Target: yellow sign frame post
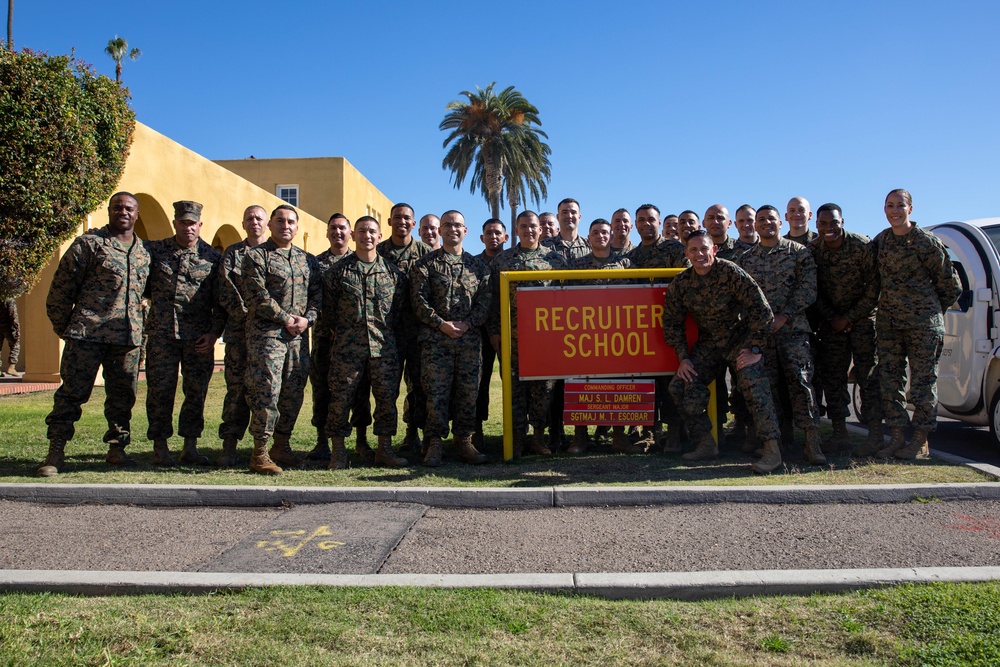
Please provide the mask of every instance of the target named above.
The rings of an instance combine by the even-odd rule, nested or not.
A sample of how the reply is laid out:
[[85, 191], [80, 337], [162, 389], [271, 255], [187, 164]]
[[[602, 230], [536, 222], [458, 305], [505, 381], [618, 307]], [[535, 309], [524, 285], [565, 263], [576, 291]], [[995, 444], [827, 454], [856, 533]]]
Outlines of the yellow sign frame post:
[[[671, 278], [685, 269], [627, 269], [601, 270], [564, 270], [518, 271], [501, 272], [500, 279], [501, 350], [500, 350], [503, 416], [503, 451], [504, 461], [513, 459], [513, 441], [511, 384], [512, 372], [511, 363], [512, 335], [510, 287], [511, 282], [553, 280], [553, 281], [606, 279], [655, 278]], [[720, 426], [717, 422], [717, 409], [716, 382], [709, 384], [710, 395], [708, 415], [712, 425], [712, 434], [718, 443]]]

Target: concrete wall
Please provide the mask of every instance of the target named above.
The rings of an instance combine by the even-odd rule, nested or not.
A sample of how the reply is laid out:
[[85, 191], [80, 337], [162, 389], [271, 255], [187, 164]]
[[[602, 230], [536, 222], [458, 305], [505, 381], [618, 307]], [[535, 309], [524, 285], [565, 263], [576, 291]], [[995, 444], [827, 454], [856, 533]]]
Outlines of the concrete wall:
[[[135, 193], [140, 203], [140, 218], [135, 230], [139, 237], [148, 240], [162, 239], [172, 235], [173, 202], [184, 199], [197, 201], [204, 204], [202, 238], [220, 249], [243, 238], [241, 222], [244, 209], [251, 204], [261, 204], [268, 212], [283, 202], [273, 194], [273, 190], [264, 190], [141, 123], [137, 124], [129, 158], [117, 189]], [[71, 239], [63, 245], [43, 272], [38, 285], [18, 301], [22, 338], [21, 361], [17, 367], [24, 372], [24, 382], [58, 382], [62, 342], [53, 332], [45, 312], [45, 300], [58, 260], [70, 245]], [[329, 247], [325, 239], [326, 221], [300, 210], [299, 234], [296, 244], [315, 254]], [[107, 201], [80, 223], [79, 233], [107, 224]], [[221, 344], [216, 351], [217, 360], [222, 358]]]

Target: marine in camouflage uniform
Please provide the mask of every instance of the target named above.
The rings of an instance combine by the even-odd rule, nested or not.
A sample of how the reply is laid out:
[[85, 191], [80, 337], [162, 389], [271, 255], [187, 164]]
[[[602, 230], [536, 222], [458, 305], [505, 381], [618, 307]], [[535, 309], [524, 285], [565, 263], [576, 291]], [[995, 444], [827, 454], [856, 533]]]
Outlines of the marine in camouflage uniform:
[[[245, 300], [247, 304], [248, 398], [251, 409], [250, 433], [254, 438], [254, 451], [249, 465], [252, 471], [264, 474], [280, 474], [281, 469], [276, 463], [295, 466], [300, 462], [291, 449], [289, 441], [302, 404], [309, 371], [308, 328], [316, 323], [322, 301], [322, 277], [316, 258], [291, 244], [298, 228], [298, 214], [291, 206], [281, 205], [272, 212], [268, 225], [271, 234], [268, 240], [246, 252], [242, 267]], [[273, 446], [268, 450], [266, 446], [273, 435]]]
[[809, 338], [811, 330], [805, 311], [816, 300], [816, 267], [811, 252], [801, 245], [778, 236], [782, 224], [777, 212], [772, 206], [762, 206], [757, 210], [755, 225], [762, 242], [741, 256], [740, 265], [757, 283], [765, 295], [775, 318], [777, 327], [768, 338], [764, 356], [773, 393], [782, 379], [787, 382], [794, 424], [805, 431], [806, 439], [805, 456], [810, 463], [817, 465], [825, 464], [818, 432], [818, 412], [812, 387], [813, 361]]
[[116, 193], [109, 201], [109, 225], [76, 238], [59, 263], [47, 295], [46, 310], [54, 331], [64, 342], [60, 371], [62, 385], [55, 392], [53, 409], [46, 418], [49, 447], [47, 457], [36, 473], [40, 476], [55, 476], [63, 465], [65, 445], [75, 434], [74, 424], [81, 416], [81, 406], [90, 398], [98, 368], [102, 366], [106, 394], [104, 412], [108, 427], [103, 439], [110, 446], [105, 460], [112, 465], [135, 465], [124, 451], [130, 440], [130, 420], [136, 396], [139, 350], [142, 334], [141, 300], [149, 272], [149, 255], [133, 231], [139, 209], [138, 201], [130, 193]]
[[[631, 262], [621, 254], [616, 254], [611, 247], [612, 224], [606, 220], [599, 218], [591, 222], [587, 240], [593, 249], [588, 255], [572, 260], [569, 265], [569, 270], [622, 270], [632, 268]], [[610, 430], [612, 434], [612, 450], [619, 453], [630, 454], [644, 453], [645, 449], [643, 445], [630, 443], [626, 437], [624, 425], [609, 427], [599, 425], [595, 431], [595, 439], [602, 437]], [[567, 454], [583, 454], [588, 446], [588, 433], [586, 425], [576, 425], [573, 442], [567, 450]], [[629, 283], [629, 279], [597, 278], [577, 281], [578, 285], [605, 285]]]
[[[575, 199], [567, 198], [559, 202], [556, 215], [559, 226], [559, 233], [552, 237], [542, 239], [541, 245], [560, 254], [567, 267], [572, 260], [589, 254], [591, 250], [589, 241], [578, 233], [578, 229], [581, 216], [579, 203]], [[564, 433], [563, 415], [564, 411], [564, 380], [560, 379], [551, 382], [549, 427], [550, 431], [550, 451], [557, 451], [563, 447]]]
[[481, 372], [481, 338], [478, 332], [488, 316], [491, 294], [489, 288], [490, 268], [461, 247], [467, 231], [463, 215], [457, 211], [448, 211], [441, 215], [441, 235], [443, 247], [433, 251], [413, 265], [409, 275], [412, 304], [416, 317], [422, 324], [419, 335], [422, 346], [421, 370], [424, 392], [427, 397], [427, 433], [430, 437], [423, 464], [432, 467], [440, 466], [442, 455], [442, 439], [448, 436], [450, 421], [460, 459], [468, 463], [479, 464], [488, 460], [471, 442], [476, 426], [476, 405], [468, 399], [478, 390]]
[[849, 371], [853, 360], [855, 381], [860, 391], [865, 421], [869, 429], [869, 438], [859, 454], [870, 455], [882, 448], [882, 412], [879, 394], [875, 332], [875, 313], [879, 292], [879, 279], [869, 239], [864, 236], [845, 231], [841, 208], [835, 204], [825, 204], [817, 210], [818, 238], [808, 245], [817, 267], [817, 299], [815, 308], [820, 320], [817, 356], [827, 402], [828, 415], [833, 425], [833, 437], [822, 446], [826, 452], [850, 451], [851, 441], [846, 429], [846, 420], [850, 414]]
[[[692, 436], [698, 443], [696, 450], [684, 455], [691, 461], [717, 454], [717, 447], [711, 435], [711, 422], [706, 412], [710, 396], [708, 385], [727, 365], [732, 369], [736, 385], [749, 406], [757, 434], [763, 441], [764, 456], [752, 467], [757, 472], [769, 472], [782, 464], [777, 439], [780, 433], [769, 383], [761, 354], [773, 324], [772, 313], [761, 290], [749, 275], [733, 263], [715, 258], [715, 246], [707, 232], [697, 230], [690, 235], [687, 242], [688, 256], [694, 266], [674, 277], [666, 291], [663, 324], [665, 342], [676, 350], [681, 365], [670, 383], [670, 390]], [[684, 326], [689, 313], [698, 327], [698, 341], [689, 349]]]
[[613, 255], [627, 256], [636, 246], [631, 241], [629, 237], [633, 226], [630, 214], [628, 210], [624, 208], [620, 208], [613, 213], [611, 221], [612, 235], [610, 248]]
[[185, 440], [181, 461], [208, 466], [208, 459], [197, 451], [197, 442], [204, 428], [204, 406], [214, 369], [214, 344], [225, 328], [226, 313], [218, 301], [218, 269], [222, 255], [199, 237], [202, 205], [191, 201], [174, 202], [176, 236], [145, 244], [150, 257], [150, 272], [145, 291], [151, 303], [146, 329], [150, 342], [147, 354], [146, 372], [148, 387], [146, 405], [148, 420], [147, 438], [154, 442], [153, 464], [173, 465], [167, 442], [173, 434], [173, 410], [179, 370], [182, 374], [184, 399], [179, 413], [178, 432]]
[[[660, 210], [653, 204], [644, 204], [637, 208], [635, 215], [636, 228], [641, 240], [640, 245], [627, 255], [633, 268], [641, 269], [662, 268], [687, 268], [691, 265], [685, 256], [683, 244], [679, 241], [661, 237]], [[681, 452], [682, 428], [681, 415], [669, 391], [670, 376], [655, 376], [656, 412], [653, 429], [649, 429], [642, 441], [648, 451], [652, 451], [659, 445], [665, 453]], [[665, 435], [661, 430], [665, 424], [667, 428]]]
[[808, 224], [813, 215], [809, 201], [803, 197], [797, 196], [790, 199], [786, 206], [785, 219], [789, 226], [789, 232], [782, 238], [807, 246], [817, 238], [817, 234], [808, 228]]
[[[962, 285], [945, 247], [933, 234], [921, 228], [909, 218], [913, 203], [907, 191], [892, 191], [886, 199], [885, 211], [891, 227], [879, 233], [872, 242], [881, 284], [876, 323], [880, 383], [885, 421], [893, 433], [890, 442], [877, 456], [910, 459], [928, 454], [927, 437], [936, 428], [937, 406], [937, 373], [944, 335], [944, 313], [961, 295]], [[907, 363], [909, 367], [909, 399], [914, 408], [912, 420], [907, 416], [905, 387]], [[905, 428], [909, 422], [915, 432], [910, 446], [905, 444]]]
[[[321, 316], [313, 329], [311, 343], [311, 363], [309, 376], [313, 399], [312, 424], [317, 429], [317, 444], [308, 455], [309, 460], [329, 461], [331, 451], [328, 444], [327, 423], [331, 395], [329, 376], [332, 347], [330, 333]], [[351, 236], [351, 223], [343, 214], [336, 213], [327, 222], [327, 237], [331, 244], [331, 248], [319, 254], [316, 258], [324, 277], [340, 261], [346, 258], [351, 252], [347, 244]], [[355, 429], [357, 437], [356, 452], [364, 459], [370, 459], [374, 454], [367, 442], [366, 430], [372, 422], [370, 399], [370, 381], [364, 375], [360, 382], [352, 412], [351, 424]]]
[[[406, 388], [403, 410], [403, 420], [406, 424], [406, 431], [401, 451], [415, 450], [420, 441], [418, 429], [424, 429], [426, 424], [426, 398], [422, 392], [420, 364], [421, 352], [418, 337], [420, 325], [415, 316], [409, 299], [404, 299], [398, 325], [398, 345], [400, 368]], [[390, 222], [392, 236], [377, 245], [377, 253], [398, 268], [405, 276], [416, 261], [431, 251], [430, 246], [409, 236], [415, 224], [413, 209], [408, 204], [398, 203], [392, 207]]]
[[[743, 251], [737, 247], [734, 239], [729, 236], [729, 230], [732, 225], [728, 209], [720, 204], [714, 204], [707, 209], [703, 218], [704, 227], [711, 237], [716, 246], [716, 258], [736, 262]], [[725, 444], [726, 439], [723, 427], [727, 422], [730, 409], [730, 391], [733, 386], [732, 378], [727, 384], [727, 376], [728, 370], [724, 369], [716, 380], [717, 393], [716, 412], [717, 422], [719, 426], [719, 440], [720, 446]], [[746, 419], [745, 408], [740, 397], [735, 402], [739, 405], [734, 408], [734, 414], [738, 414], [741, 422], [745, 429]], [[733, 440], [739, 440], [741, 435], [739, 428], [734, 428], [737, 437]], [[738, 392], [732, 391], [736, 396], [740, 396]]]
[[8, 356], [6, 360], [0, 367], [0, 377], [7, 375], [16, 376], [10, 370], [15, 367], [19, 356], [20, 346], [20, 331], [17, 307], [15, 299], [8, 299], [0, 303], [0, 347], [5, 339], [8, 344]]
[[355, 252], [336, 264], [324, 277], [324, 322], [330, 332], [331, 346], [338, 352], [330, 358], [330, 401], [326, 431], [331, 439], [330, 469], [345, 469], [347, 462], [343, 439], [350, 433], [349, 412], [356, 398], [362, 376], [367, 373], [375, 402], [373, 432], [379, 439], [374, 463], [390, 467], [406, 466], [408, 461], [393, 454], [391, 441], [396, 432], [400, 366], [398, 323], [408, 296], [406, 278], [398, 268], [379, 254], [376, 245], [381, 236], [379, 223], [369, 215], [356, 220], [354, 231]]
[[[484, 446], [483, 423], [489, 418], [490, 388], [497, 354], [491, 343], [488, 329], [485, 323], [480, 327], [481, 347], [482, 354], [480, 382], [477, 394], [476, 407], [476, 416], [477, 424], [476, 431], [473, 437], [473, 443], [481, 452]], [[504, 250], [504, 246], [509, 237], [504, 223], [500, 219], [491, 218], [484, 223], [481, 238], [485, 247], [484, 251], [475, 257], [491, 269], [493, 261]]]
[[[511, 383], [512, 411], [515, 456], [520, 456], [525, 444], [529, 422], [533, 429], [532, 453], [546, 455], [552, 452], [546, 445], [544, 433], [551, 417], [552, 380], [523, 381], [519, 379], [517, 322], [517, 288], [524, 286], [548, 286], [551, 281], [541, 281], [521, 281], [510, 284], [511, 324], [511, 377], [502, 379]], [[501, 320], [500, 305], [500, 273], [508, 271], [560, 270], [566, 267], [561, 254], [539, 245], [540, 228], [537, 215], [531, 211], [524, 211], [517, 216], [517, 234], [520, 240], [516, 246], [501, 253], [493, 262], [490, 281], [491, 297], [490, 315], [487, 322], [492, 344], [499, 349]]]

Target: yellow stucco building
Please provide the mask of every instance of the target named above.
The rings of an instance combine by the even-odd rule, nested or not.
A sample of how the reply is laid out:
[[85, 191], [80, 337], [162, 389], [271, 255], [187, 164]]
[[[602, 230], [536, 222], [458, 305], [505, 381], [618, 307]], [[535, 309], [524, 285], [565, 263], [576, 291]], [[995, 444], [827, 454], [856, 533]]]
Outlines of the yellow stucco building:
[[327, 220], [333, 213], [342, 213], [352, 221], [364, 215], [373, 216], [383, 227], [383, 236], [388, 237], [387, 224], [392, 203], [359, 172], [346, 158], [338, 157], [259, 159], [252, 157], [241, 160], [215, 160], [217, 164], [323, 220]]
[[[138, 122], [130, 154], [118, 190], [135, 193], [141, 207], [135, 233], [148, 241], [172, 236], [173, 201], [192, 200], [202, 203], [202, 238], [220, 249], [243, 239], [242, 216], [247, 205], [259, 204], [268, 211], [285, 202], [275, 194], [275, 187], [258, 185], [260, 175], [275, 176], [280, 184], [299, 184], [310, 206], [296, 205], [300, 212], [297, 245], [314, 254], [327, 250], [326, 221], [331, 212], [341, 211], [352, 220], [366, 214], [375, 216], [383, 226], [383, 234], [388, 234], [389, 200], [343, 158], [318, 158], [267, 160], [212, 161]], [[38, 284], [27, 294], [17, 300], [21, 329], [21, 357], [16, 368], [24, 373], [22, 382], [58, 382], [62, 342], [53, 332], [45, 311], [45, 299], [59, 259], [69, 246], [72, 239], [62, 245], [58, 253], [44, 270]], [[107, 201], [80, 224], [79, 233], [107, 224]], [[256, 174], [250, 169], [230, 169], [228, 165], [245, 163], [268, 165]], [[285, 174], [274, 168], [280, 165], [289, 169]], [[217, 351], [218, 360], [222, 357], [221, 345]]]

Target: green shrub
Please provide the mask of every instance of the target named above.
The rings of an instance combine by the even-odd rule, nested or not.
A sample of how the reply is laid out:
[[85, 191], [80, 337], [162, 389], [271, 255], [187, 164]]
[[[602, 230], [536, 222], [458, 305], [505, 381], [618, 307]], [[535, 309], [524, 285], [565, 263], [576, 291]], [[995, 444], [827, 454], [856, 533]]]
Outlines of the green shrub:
[[113, 193], [125, 166], [135, 124], [135, 113], [130, 107], [128, 90], [69, 55], [50, 56], [26, 50], [15, 53], [0, 49], [0, 298], [19, 296], [30, 289], [58, 246], [72, 235], [79, 223]]

